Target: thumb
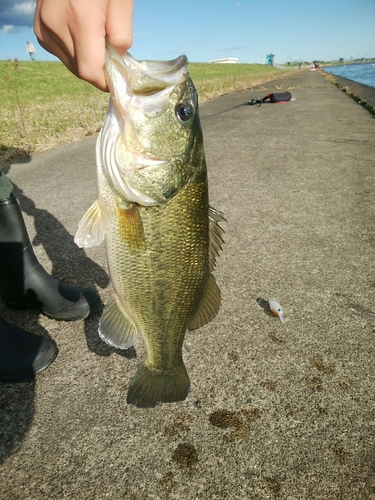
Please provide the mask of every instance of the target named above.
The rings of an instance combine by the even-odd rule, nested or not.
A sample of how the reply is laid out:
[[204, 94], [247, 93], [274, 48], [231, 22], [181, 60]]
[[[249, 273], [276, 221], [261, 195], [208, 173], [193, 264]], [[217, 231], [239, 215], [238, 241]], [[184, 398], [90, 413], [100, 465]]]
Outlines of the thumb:
[[133, 7], [133, 0], [110, 0], [108, 4], [108, 8], [106, 22], [106, 36], [113, 47], [117, 50], [119, 54], [124, 55], [132, 45], [133, 37], [132, 29]]

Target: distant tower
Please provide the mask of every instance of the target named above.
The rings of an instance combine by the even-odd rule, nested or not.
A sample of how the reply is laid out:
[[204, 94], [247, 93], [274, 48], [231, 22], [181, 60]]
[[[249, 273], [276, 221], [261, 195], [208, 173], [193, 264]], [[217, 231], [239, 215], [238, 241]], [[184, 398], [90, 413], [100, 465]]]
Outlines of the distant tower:
[[267, 58], [267, 65], [273, 66], [274, 64], [274, 60], [275, 54], [273, 53], [271, 53], [266, 56]]

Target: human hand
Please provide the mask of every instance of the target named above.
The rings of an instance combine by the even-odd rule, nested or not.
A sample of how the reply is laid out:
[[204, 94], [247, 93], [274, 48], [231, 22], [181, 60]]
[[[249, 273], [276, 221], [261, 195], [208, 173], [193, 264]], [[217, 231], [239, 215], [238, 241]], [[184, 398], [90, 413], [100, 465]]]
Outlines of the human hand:
[[105, 36], [109, 41], [122, 56], [132, 45], [132, 32], [133, 0], [37, 0], [36, 10], [34, 22], [34, 30], [40, 44], [44, 49], [58, 57], [73, 74], [104, 91], [108, 91], [104, 72], [105, 50]]

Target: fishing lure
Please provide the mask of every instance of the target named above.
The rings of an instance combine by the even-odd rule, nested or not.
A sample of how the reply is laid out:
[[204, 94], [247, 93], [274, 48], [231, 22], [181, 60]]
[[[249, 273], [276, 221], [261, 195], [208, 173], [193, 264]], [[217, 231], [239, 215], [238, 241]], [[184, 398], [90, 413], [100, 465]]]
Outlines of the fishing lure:
[[279, 318], [282, 324], [285, 320], [283, 310], [280, 304], [277, 302], [273, 300], [269, 300], [269, 304], [271, 313], [275, 316], [279, 317]]

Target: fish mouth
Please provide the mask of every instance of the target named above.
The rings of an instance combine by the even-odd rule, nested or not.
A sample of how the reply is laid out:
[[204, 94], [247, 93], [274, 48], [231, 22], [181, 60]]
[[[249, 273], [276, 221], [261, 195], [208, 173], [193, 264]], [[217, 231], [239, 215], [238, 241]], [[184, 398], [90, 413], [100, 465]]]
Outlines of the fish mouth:
[[105, 65], [107, 76], [107, 82], [112, 92], [116, 79], [111, 71], [111, 67], [116, 70], [122, 77], [127, 87], [127, 94], [142, 95], [151, 95], [161, 91], [171, 86], [174, 86], [184, 81], [188, 77], [187, 59], [186, 55], [182, 55], [175, 59], [169, 61], [161, 62], [157, 61], [143, 62], [136, 61], [128, 52], [122, 57], [106, 39], [106, 60]]
[[187, 64], [188, 60], [185, 54], [169, 61], [144, 61], [142, 62], [136, 61], [127, 51], [123, 57], [118, 53], [107, 39], [106, 44], [107, 57], [111, 59], [117, 68], [130, 84], [133, 93], [141, 92], [143, 87], [150, 87], [150, 83], [157, 84], [158, 91], [171, 85], [176, 85], [184, 80], [188, 74]]

